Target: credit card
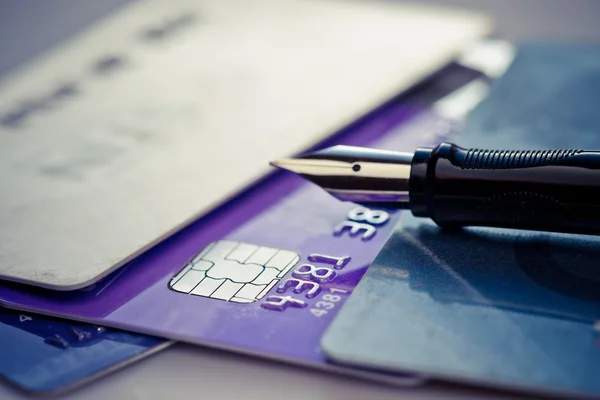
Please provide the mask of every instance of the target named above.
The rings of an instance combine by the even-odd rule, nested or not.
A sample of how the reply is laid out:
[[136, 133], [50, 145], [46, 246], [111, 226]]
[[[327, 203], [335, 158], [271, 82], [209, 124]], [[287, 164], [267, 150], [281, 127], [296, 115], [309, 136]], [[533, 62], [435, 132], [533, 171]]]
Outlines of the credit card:
[[0, 308], [0, 378], [25, 391], [40, 394], [58, 394], [74, 389], [135, 362], [167, 347], [172, 343], [162, 339], [58, 319]]
[[[398, 217], [398, 213], [363, 208], [352, 204], [342, 203], [290, 173], [279, 171], [245, 191], [231, 201], [191, 225], [92, 287], [73, 292], [56, 292], [3, 282], [0, 291], [3, 305], [164, 337], [175, 340], [251, 354], [334, 371], [352, 373], [357, 371], [328, 364], [319, 346], [321, 335], [341, 308], [391, 232]], [[435, 115], [404, 105], [394, 105], [359, 123], [324, 144], [368, 145], [385, 148], [408, 149], [438, 141], [448, 133], [449, 124]], [[421, 380], [403, 375], [388, 375], [361, 371], [361, 377], [411, 384]]]
[[408, 5], [390, 1], [370, 2], [324, 0], [182, 0], [174, 1], [150, 0], [132, 2], [57, 48], [0, 80], [0, 216], [0, 278], [56, 290], [75, 290], [97, 282], [145, 250], [270, 172], [266, 160], [295, 153], [315, 144], [449, 62], [460, 49], [489, 30], [489, 23], [481, 14]]
[[[329, 357], [338, 363], [391, 371], [412, 371], [434, 377], [507, 389], [517, 389], [569, 398], [573, 395], [600, 397], [600, 237], [486, 228], [467, 228], [454, 232], [441, 231], [433, 222], [405, 213], [393, 234], [341, 312], [325, 334], [322, 344]], [[600, 149], [600, 118], [595, 106], [600, 100], [600, 45], [529, 44], [520, 46], [514, 63], [494, 87], [490, 96], [475, 109], [455, 141], [462, 145], [501, 149], [552, 149], [571, 148]]]

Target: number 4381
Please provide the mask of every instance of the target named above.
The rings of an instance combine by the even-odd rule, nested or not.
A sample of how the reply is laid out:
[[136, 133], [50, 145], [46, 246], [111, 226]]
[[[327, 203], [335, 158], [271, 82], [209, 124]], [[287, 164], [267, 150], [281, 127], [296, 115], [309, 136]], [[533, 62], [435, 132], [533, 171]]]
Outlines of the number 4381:
[[317, 317], [321, 317], [326, 314], [336, 306], [336, 304], [343, 298], [339, 295], [333, 294], [334, 293], [347, 293], [347, 291], [342, 289], [330, 288], [329, 291], [331, 292], [322, 296], [321, 300], [317, 301], [314, 305], [310, 310], [311, 314]]

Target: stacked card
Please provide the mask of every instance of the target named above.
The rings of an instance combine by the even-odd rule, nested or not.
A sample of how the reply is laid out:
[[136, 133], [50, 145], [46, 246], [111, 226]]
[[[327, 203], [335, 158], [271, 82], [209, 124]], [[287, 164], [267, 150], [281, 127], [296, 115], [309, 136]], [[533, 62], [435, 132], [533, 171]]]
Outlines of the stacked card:
[[174, 340], [225, 349], [403, 385], [421, 382], [420, 376], [369, 371], [330, 363], [320, 349], [320, 339], [394, 229], [400, 214], [340, 203], [300, 179], [282, 172], [268, 174], [268, 160], [317, 147], [346, 144], [409, 150], [417, 146], [434, 144], [451, 133], [457, 120], [429, 110], [434, 103], [447, 110], [472, 106], [482, 97], [450, 97], [472, 82], [486, 86], [482, 73], [457, 64], [425, 79], [453, 59], [465, 45], [488, 31], [488, 21], [478, 15], [386, 3], [319, 1], [185, 1], [172, 4], [155, 0], [133, 4], [0, 82], [0, 178], [4, 193], [0, 200], [0, 304], [15, 311], [0, 308], [0, 375], [28, 391], [55, 392], [75, 386], [168, 346]]
[[[339, 363], [386, 371], [414, 371], [434, 377], [503, 388], [525, 390], [542, 395], [599, 397], [600, 393], [600, 271], [598, 263], [600, 243], [599, 237], [486, 228], [470, 228], [455, 232], [442, 231], [432, 222], [405, 214], [349, 301], [325, 335], [322, 345], [327, 355]], [[494, 87], [489, 97], [476, 108], [455, 140], [467, 146], [516, 149], [600, 148], [600, 118], [595, 106], [599, 101], [600, 47], [591, 45], [526, 44], [519, 47], [515, 61]]]

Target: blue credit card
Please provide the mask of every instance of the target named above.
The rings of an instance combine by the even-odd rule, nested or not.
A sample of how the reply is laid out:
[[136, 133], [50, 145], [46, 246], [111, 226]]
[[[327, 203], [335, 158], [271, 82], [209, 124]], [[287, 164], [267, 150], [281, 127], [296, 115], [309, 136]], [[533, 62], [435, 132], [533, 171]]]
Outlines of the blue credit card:
[[56, 393], [75, 388], [167, 347], [171, 343], [160, 339], [143, 335], [133, 334], [92, 325], [65, 321], [48, 317], [22, 313], [0, 308], [0, 377], [24, 391], [40, 393]]
[[[443, 231], [430, 221], [404, 213], [394, 232], [324, 337], [322, 345], [328, 356], [338, 362], [389, 371], [411, 371], [431, 376], [504, 388], [567, 395], [580, 394], [600, 397], [600, 237], [485, 228], [468, 228], [453, 232]], [[475, 109], [461, 134], [453, 139], [457, 144], [487, 148], [575, 148], [600, 149], [600, 114], [597, 109], [600, 99], [600, 46], [531, 45], [521, 46], [513, 65], [496, 84], [489, 97]]]

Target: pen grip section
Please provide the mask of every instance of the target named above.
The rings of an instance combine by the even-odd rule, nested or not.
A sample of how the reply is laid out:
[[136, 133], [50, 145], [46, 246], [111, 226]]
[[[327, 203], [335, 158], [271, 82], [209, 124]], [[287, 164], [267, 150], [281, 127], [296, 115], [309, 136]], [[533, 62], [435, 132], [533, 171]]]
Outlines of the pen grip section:
[[512, 169], [538, 167], [550, 165], [564, 159], [583, 152], [580, 150], [512, 150], [490, 150], [470, 149], [468, 150], [458, 149], [452, 158], [455, 163], [463, 169], [484, 169]]
[[600, 153], [578, 150], [543, 150], [533, 151], [464, 149], [449, 143], [443, 143], [433, 149], [419, 149], [415, 154], [410, 178], [411, 192], [410, 206], [414, 215], [432, 218], [438, 225], [450, 227], [463, 226], [485, 226], [592, 234], [600, 234]]

